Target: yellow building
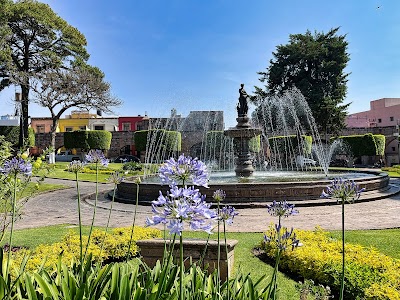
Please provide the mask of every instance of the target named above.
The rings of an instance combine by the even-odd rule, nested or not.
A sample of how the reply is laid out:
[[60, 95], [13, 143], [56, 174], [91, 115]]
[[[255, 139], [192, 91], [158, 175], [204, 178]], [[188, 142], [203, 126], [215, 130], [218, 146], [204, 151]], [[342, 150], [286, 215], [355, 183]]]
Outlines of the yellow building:
[[87, 112], [76, 111], [72, 111], [71, 115], [67, 115], [65, 119], [60, 119], [58, 125], [57, 132], [68, 132], [80, 130], [87, 130], [89, 125], [89, 119], [98, 116], [95, 114], [91, 114]]

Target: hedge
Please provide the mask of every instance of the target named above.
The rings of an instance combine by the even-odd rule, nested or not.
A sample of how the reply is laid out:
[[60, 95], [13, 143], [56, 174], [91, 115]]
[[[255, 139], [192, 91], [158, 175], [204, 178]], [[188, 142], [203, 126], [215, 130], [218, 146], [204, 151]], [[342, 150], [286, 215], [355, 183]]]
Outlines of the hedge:
[[[346, 242], [345, 247], [346, 258], [345, 277], [345, 299], [400, 299], [400, 260], [388, 256], [381, 253], [373, 247], [366, 247]], [[342, 257], [342, 249], [341, 240], [332, 239], [329, 234], [320, 228], [317, 228], [313, 231], [296, 230], [296, 235], [302, 245], [303, 246], [293, 249], [288, 248], [281, 257], [279, 267], [292, 273], [330, 287], [335, 291], [339, 291], [341, 279]], [[274, 260], [276, 253], [276, 242], [268, 243], [263, 242], [263, 247], [267, 256]], [[274, 232], [275, 228], [272, 225], [269, 230]]]
[[[226, 145], [228, 145], [232, 142], [232, 138], [228, 136], [224, 135], [224, 131], [207, 131], [206, 134], [204, 144], [207, 150], [208, 149], [213, 149], [213, 152], [217, 153], [225, 150], [230, 148]], [[261, 149], [261, 139], [260, 135], [257, 135], [249, 140], [249, 145], [251, 153], [252, 152], [259, 152]]]
[[[385, 149], [385, 135], [375, 135], [368, 133], [369, 134], [361, 135], [341, 136], [337, 137], [342, 140], [346, 144], [349, 146], [352, 153], [354, 157], [367, 156], [373, 156], [378, 155], [383, 156]], [[330, 139], [333, 140], [334, 138]]]
[[91, 131], [82, 131], [64, 132], [64, 147], [68, 149], [80, 148], [88, 150], [91, 149], [97, 149], [106, 150], [110, 149], [112, 135], [111, 132], [106, 131], [102, 130], [95, 130]]
[[[181, 133], [177, 131], [168, 131], [164, 129], [154, 129], [150, 130], [146, 130], [136, 131], [134, 134], [134, 141], [135, 147], [137, 151], [147, 151], [147, 141], [150, 140], [157, 141], [157, 145], [154, 146], [165, 148], [166, 151], [181, 151]], [[154, 148], [152, 151], [156, 151]]]
[[[17, 146], [18, 144], [20, 131], [20, 127], [18, 126], [0, 126], [0, 135], [4, 136], [6, 141], [10, 142], [13, 146]], [[28, 130], [28, 146], [31, 147], [35, 146], [35, 133], [33, 129], [34, 128], [29, 127]]]
[[[302, 135], [299, 140], [297, 135], [290, 135], [286, 136], [281, 136], [269, 137], [268, 139], [270, 147], [272, 152], [288, 153], [292, 149], [297, 150], [298, 154], [308, 155], [312, 153], [312, 136]], [[299, 150], [299, 142], [303, 148]]]

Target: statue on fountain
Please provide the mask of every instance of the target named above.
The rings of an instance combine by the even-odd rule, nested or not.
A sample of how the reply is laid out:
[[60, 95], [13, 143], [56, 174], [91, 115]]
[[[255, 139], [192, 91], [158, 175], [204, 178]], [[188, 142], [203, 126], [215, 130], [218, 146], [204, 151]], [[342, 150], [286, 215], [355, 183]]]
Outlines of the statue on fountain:
[[239, 91], [240, 96], [239, 97], [239, 102], [237, 106], [238, 117], [245, 117], [247, 116], [248, 108], [248, 99], [250, 98], [244, 88], [244, 84], [242, 83], [240, 88]]

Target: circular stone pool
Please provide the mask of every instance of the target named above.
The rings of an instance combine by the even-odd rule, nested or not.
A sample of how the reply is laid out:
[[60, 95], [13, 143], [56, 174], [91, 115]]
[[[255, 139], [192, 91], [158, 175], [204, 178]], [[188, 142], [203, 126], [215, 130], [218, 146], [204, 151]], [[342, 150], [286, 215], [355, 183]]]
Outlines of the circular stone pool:
[[[206, 194], [208, 202], [212, 200], [212, 196], [215, 190], [220, 189], [225, 190], [227, 202], [234, 204], [237, 203], [251, 203], [270, 202], [274, 200], [302, 200], [319, 199], [322, 191], [329, 183], [332, 178], [339, 177], [353, 179], [361, 188], [365, 188], [367, 191], [382, 190], [387, 188], [389, 183], [389, 177], [386, 173], [382, 173], [378, 171], [362, 170], [363, 171], [341, 172], [333, 172], [327, 176], [313, 172], [296, 172], [292, 171], [288, 172], [283, 171], [275, 172], [257, 172], [255, 177], [242, 178], [231, 175], [235, 173], [223, 172], [219, 172], [212, 175], [210, 179], [209, 188], [199, 187], [200, 193]], [[147, 178], [140, 184], [139, 191], [139, 203], [144, 204], [149, 204], [158, 197], [160, 190], [164, 193], [170, 188], [165, 185], [161, 185], [157, 176], [153, 178]], [[131, 181], [127, 180], [118, 184], [116, 201], [131, 203], [135, 203], [136, 199], [136, 184]]]

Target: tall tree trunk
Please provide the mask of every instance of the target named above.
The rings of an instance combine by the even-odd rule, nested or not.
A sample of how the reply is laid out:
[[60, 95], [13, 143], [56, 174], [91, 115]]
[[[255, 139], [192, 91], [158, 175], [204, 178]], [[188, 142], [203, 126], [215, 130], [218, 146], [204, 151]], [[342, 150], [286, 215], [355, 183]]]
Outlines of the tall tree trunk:
[[28, 80], [27, 84], [21, 85], [21, 92], [22, 90], [21, 97], [20, 128], [19, 143], [19, 147], [23, 149], [27, 146], [26, 139], [28, 138], [29, 116], [28, 110], [29, 102], [29, 82]]
[[56, 141], [56, 132], [58, 124], [58, 119], [54, 119], [54, 116], [53, 118], [53, 122], [51, 130], [51, 147], [52, 151], [49, 154], [49, 162], [50, 164], [54, 164], [55, 163], [55, 159]]

